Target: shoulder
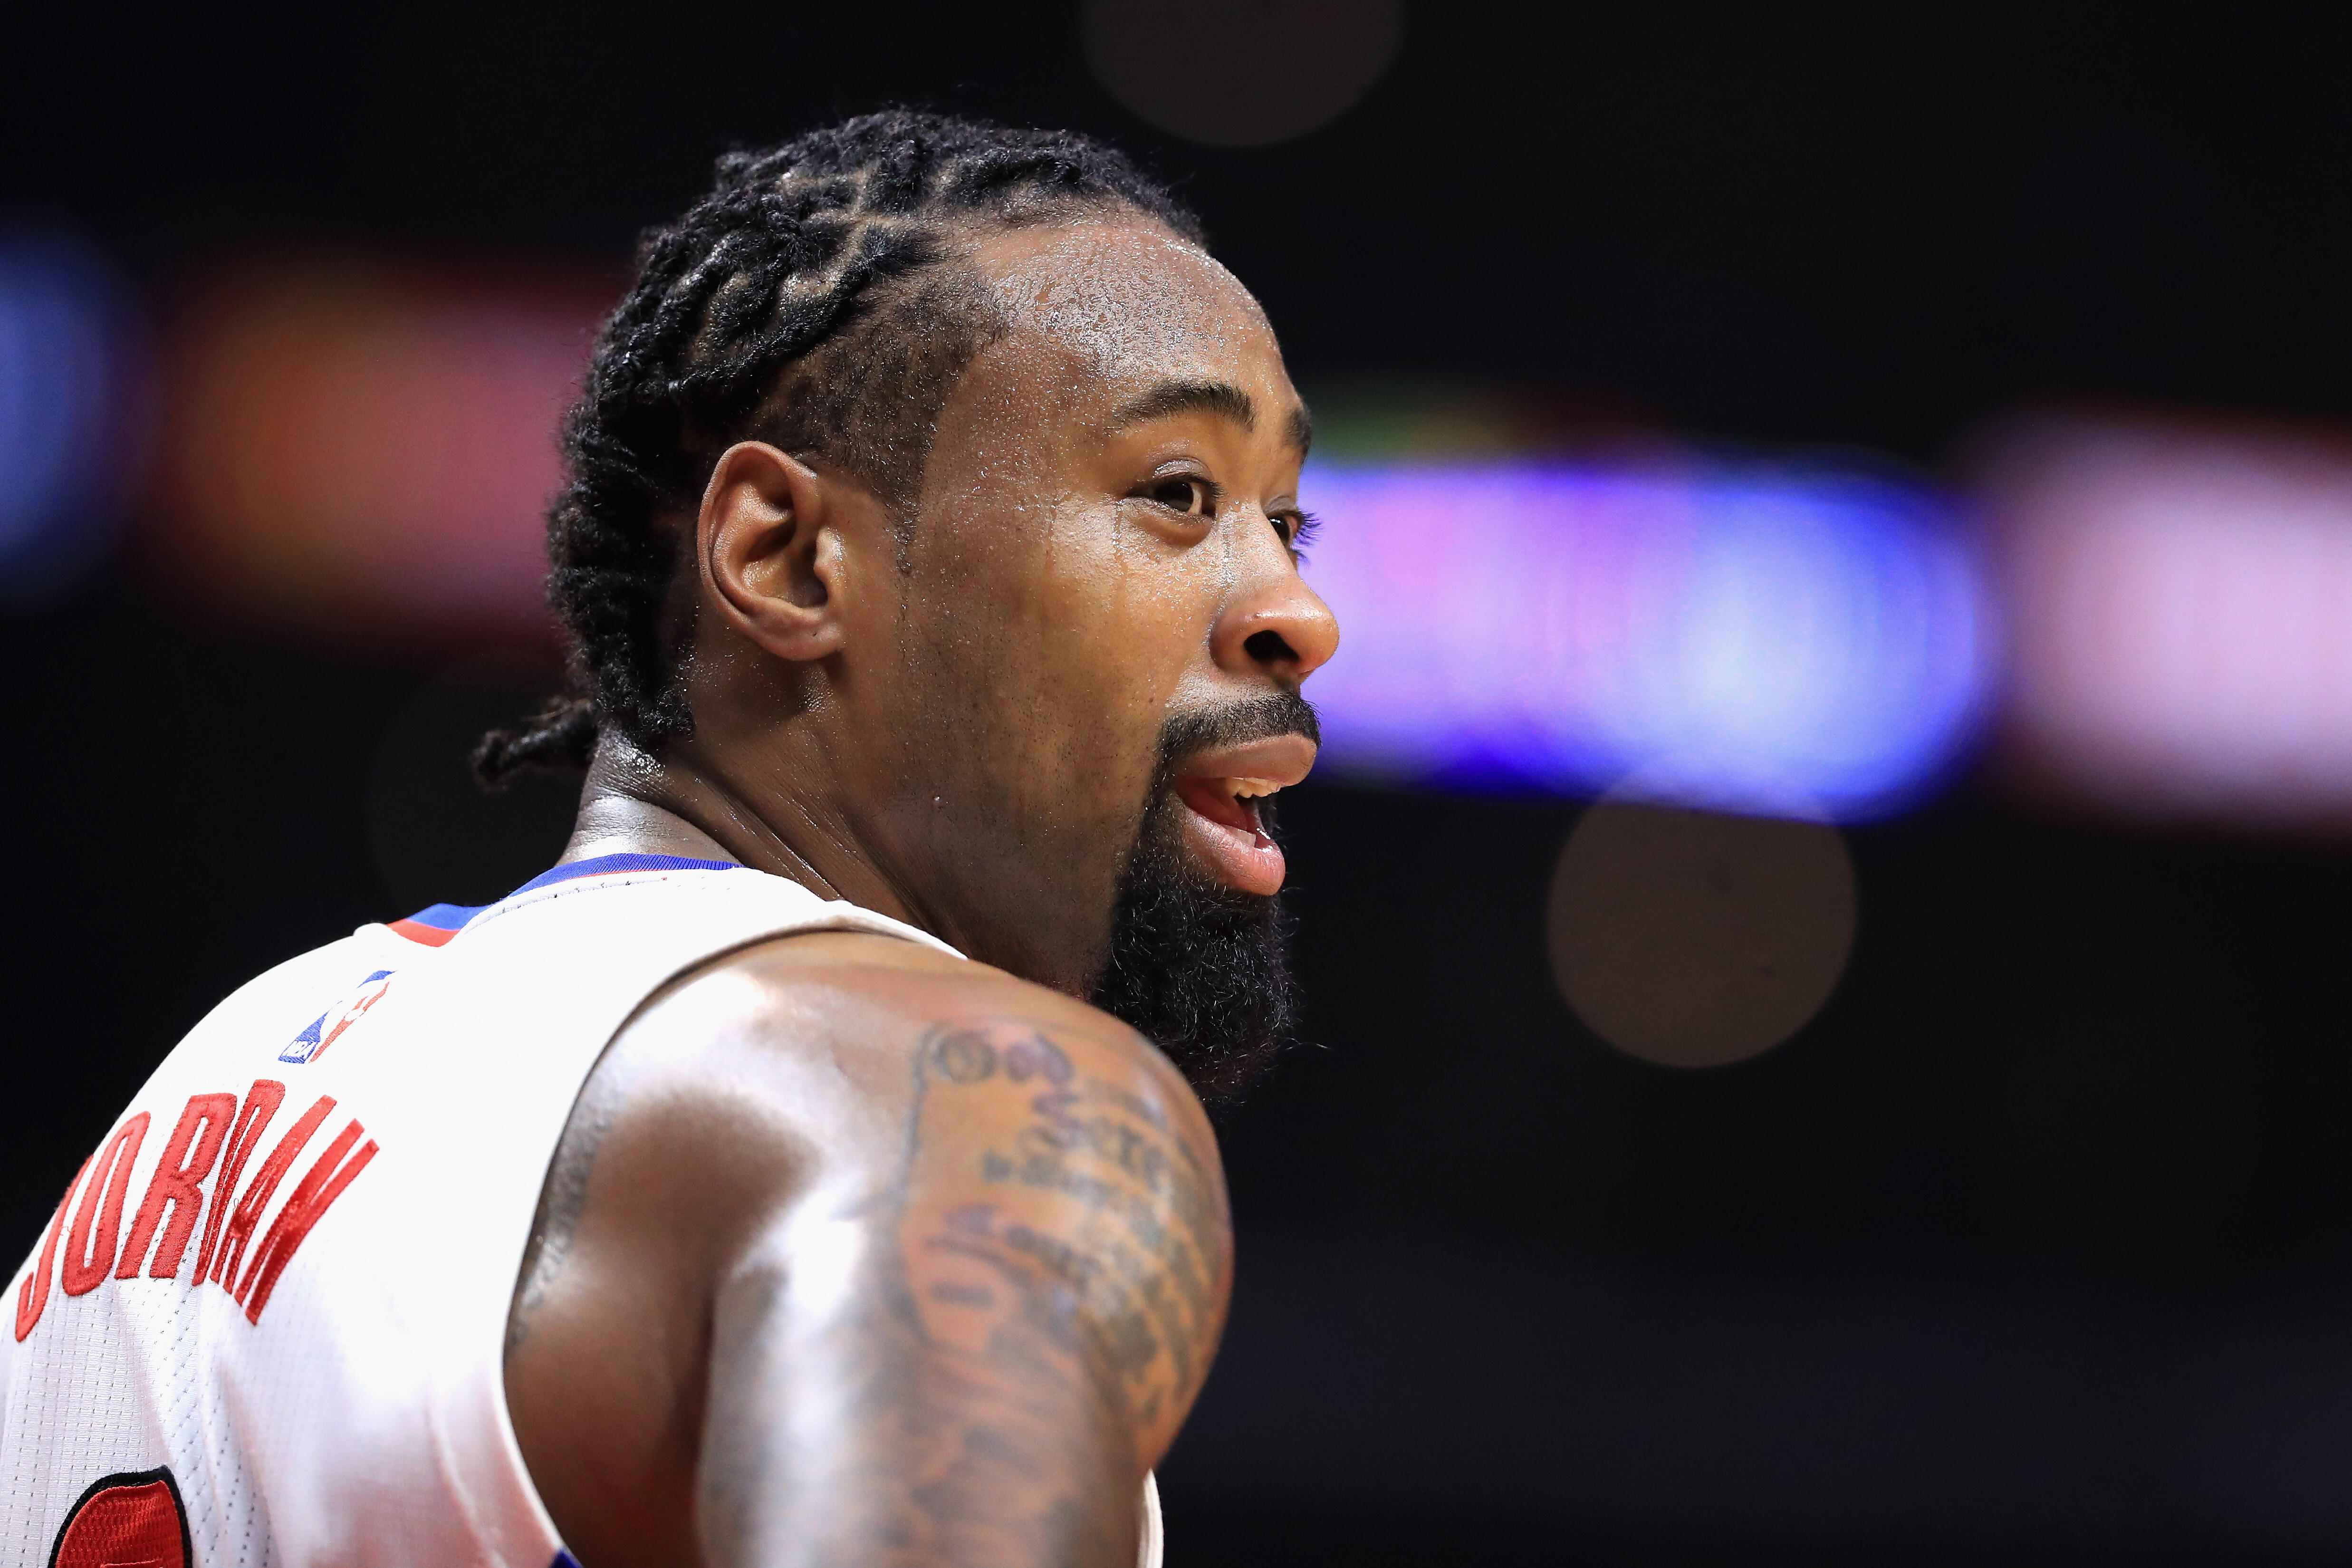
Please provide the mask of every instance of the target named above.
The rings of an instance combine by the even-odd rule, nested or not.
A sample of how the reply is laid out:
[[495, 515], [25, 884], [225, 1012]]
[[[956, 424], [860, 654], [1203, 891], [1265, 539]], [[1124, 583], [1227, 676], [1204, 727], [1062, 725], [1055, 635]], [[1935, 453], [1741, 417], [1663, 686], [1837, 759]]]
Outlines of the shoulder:
[[984, 1364], [1034, 1339], [1014, 1360], [1034, 1371], [1055, 1363], [1119, 1410], [1145, 1456], [1163, 1452], [1198, 1390], [1221, 1329], [1231, 1282], [1231, 1217], [1216, 1141], [1197, 1099], [1173, 1066], [1134, 1029], [1096, 1008], [1000, 971], [880, 938], [769, 943], [687, 982], [643, 1016], [647, 1048], [697, 1062], [695, 1095], [739, 1096], [767, 1106], [758, 1140], [778, 1184], [743, 1209], [733, 1246], [712, 1260], [714, 1279], [772, 1265], [839, 1221], [867, 1227], [921, 1344]]
[[1101, 1076], [1150, 1100], [1173, 1122], [1207, 1124], [1188, 1085], [1161, 1054], [1138, 1032], [1093, 1006], [994, 968], [892, 938], [858, 932], [822, 932], [780, 938], [738, 951], [676, 981], [647, 1000], [614, 1044], [616, 1065], [635, 1069], [663, 1064], [740, 1084], [744, 1075], [778, 1079], [810, 1092], [869, 1098], [878, 1108], [907, 1110], [929, 1084], [984, 1081], [997, 1066], [1022, 1078], [1032, 1057], [1057, 1079], [1064, 1068]]
[[1164, 1452], [1206, 1373], [1231, 1288], [1230, 1218], [1213, 1135], [1182, 1077], [1139, 1034], [1098, 1010], [1013, 976], [889, 937], [811, 932], [744, 948], [667, 985], [619, 1032], [583, 1092], [550, 1170], [509, 1321], [508, 1384], [520, 1442], [554, 1515], [576, 1541], [593, 1536], [612, 1500], [575, 1478], [601, 1473], [607, 1434], [656, 1434], [679, 1475], [692, 1472], [686, 1435], [704, 1429], [701, 1395], [725, 1333], [808, 1349], [822, 1342], [862, 1346], [866, 1373], [920, 1393], [936, 1375], [1025, 1409], [1063, 1397], [1117, 1416], [1142, 1465]]
[[196, 1026], [198, 1030], [238, 1029], [256, 1018], [275, 1019], [291, 996], [297, 1006], [323, 991], [330, 993], [344, 988], [367, 970], [391, 966], [417, 949], [382, 926], [368, 927], [285, 960], [244, 983], [211, 1008]]
[[762, 1213], [821, 1187], [853, 1202], [856, 1190], [894, 1187], [921, 1141], [968, 1136], [992, 1143], [1019, 1140], [1040, 1113], [1069, 1120], [1084, 1110], [1150, 1128], [1183, 1164], [1199, 1167], [1223, 1205], [1214, 1138], [1196, 1097], [1168, 1059], [1137, 1032], [1097, 1008], [1003, 972], [887, 936], [826, 931], [780, 938], [737, 951], [664, 986], [624, 1026], [592, 1078], [567, 1138], [630, 1145], [660, 1185], [693, 1181], [727, 1208]]

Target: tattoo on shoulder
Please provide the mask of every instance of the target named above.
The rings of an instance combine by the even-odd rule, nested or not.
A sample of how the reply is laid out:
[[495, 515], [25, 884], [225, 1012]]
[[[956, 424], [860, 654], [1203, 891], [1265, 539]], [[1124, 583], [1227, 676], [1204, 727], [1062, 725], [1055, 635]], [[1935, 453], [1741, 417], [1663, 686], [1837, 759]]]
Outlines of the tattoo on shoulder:
[[1204, 1376], [1221, 1322], [1230, 1255], [1223, 1191], [1213, 1152], [1181, 1131], [1163, 1100], [1107, 1075], [1108, 1047], [1061, 1042], [1027, 1022], [989, 1019], [935, 1027], [918, 1051], [908, 1200], [899, 1226], [900, 1258], [915, 1318], [929, 1342], [980, 1354], [1009, 1371], [1042, 1360], [1082, 1367], [1139, 1427], [1185, 1408]]

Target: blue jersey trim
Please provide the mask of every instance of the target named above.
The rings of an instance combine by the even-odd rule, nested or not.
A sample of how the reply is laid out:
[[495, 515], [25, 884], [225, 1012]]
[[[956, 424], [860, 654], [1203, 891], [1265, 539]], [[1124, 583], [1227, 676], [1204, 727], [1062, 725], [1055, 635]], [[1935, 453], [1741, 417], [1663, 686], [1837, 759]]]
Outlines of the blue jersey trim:
[[[739, 869], [735, 863], [667, 856], [622, 853], [598, 857], [556, 867], [518, 888], [509, 898], [575, 879], [604, 874], [651, 871]], [[477, 916], [491, 906], [465, 906], [437, 903], [404, 920], [385, 922], [398, 934], [428, 946], [443, 946]]]
[[529, 881], [508, 897], [513, 897], [571, 879], [590, 876], [626, 872], [694, 870], [730, 870], [740, 868], [736, 863], [659, 855], [615, 853], [559, 866]]
[[460, 906], [445, 903], [438, 903], [406, 918], [404, 923], [426, 927], [438, 931], [456, 931], [460, 929], [486, 906]]

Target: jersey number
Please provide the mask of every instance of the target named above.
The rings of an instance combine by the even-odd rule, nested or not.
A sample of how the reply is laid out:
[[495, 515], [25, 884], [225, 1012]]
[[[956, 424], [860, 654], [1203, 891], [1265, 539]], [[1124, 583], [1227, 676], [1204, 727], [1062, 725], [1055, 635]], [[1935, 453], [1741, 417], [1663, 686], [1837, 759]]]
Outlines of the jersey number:
[[107, 1476], [88, 1488], [66, 1517], [49, 1555], [49, 1568], [191, 1568], [193, 1558], [184, 1509], [175, 1481], [167, 1467], [146, 1471]]

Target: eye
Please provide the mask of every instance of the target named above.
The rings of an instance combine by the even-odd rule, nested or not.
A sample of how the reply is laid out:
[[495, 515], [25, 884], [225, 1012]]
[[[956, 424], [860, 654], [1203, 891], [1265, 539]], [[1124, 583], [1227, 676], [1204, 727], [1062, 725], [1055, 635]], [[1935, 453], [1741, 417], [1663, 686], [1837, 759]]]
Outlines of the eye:
[[1140, 493], [1156, 503], [1188, 515], [1213, 516], [1216, 495], [1213, 487], [1208, 480], [1195, 477], [1173, 477], [1154, 481]]
[[1315, 516], [1303, 510], [1293, 510], [1272, 515], [1270, 520], [1286, 545], [1295, 552], [1301, 551], [1314, 538], [1318, 524]]

